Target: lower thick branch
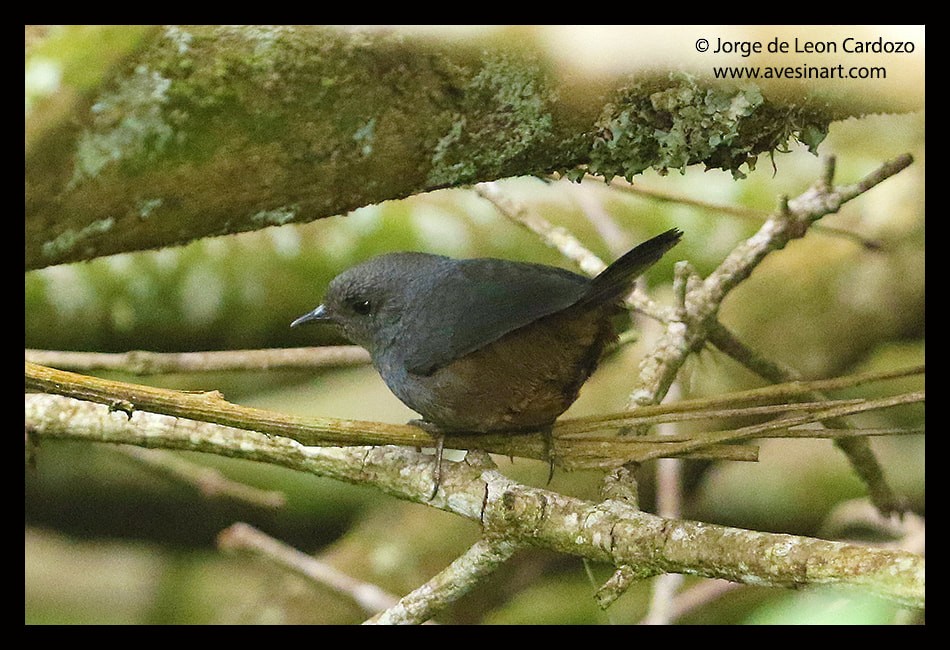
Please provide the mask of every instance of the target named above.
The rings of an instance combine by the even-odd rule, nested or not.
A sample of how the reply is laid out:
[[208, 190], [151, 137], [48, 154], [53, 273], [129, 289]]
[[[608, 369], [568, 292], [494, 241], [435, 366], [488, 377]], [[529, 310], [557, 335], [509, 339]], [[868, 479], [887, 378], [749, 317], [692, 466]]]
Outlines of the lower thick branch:
[[908, 606], [924, 606], [924, 559], [916, 554], [790, 535], [767, 533], [654, 516], [617, 501], [591, 502], [515, 483], [484, 463], [444, 463], [441, 488], [430, 502], [432, 458], [403, 447], [314, 448], [286, 438], [137, 411], [130, 418], [105, 406], [53, 395], [26, 394], [26, 426], [29, 436], [118, 443], [197, 451], [269, 463], [332, 478], [372, 485], [398, 498], [426, 503], [482, 523], [494, 535], [501, 535], [514, 546], [533, 545], [616, 565], [629, 565], [642, 575], [672, 572], [719, 578], [750, 584], [786, 587], [835, 583], [855, 586]]

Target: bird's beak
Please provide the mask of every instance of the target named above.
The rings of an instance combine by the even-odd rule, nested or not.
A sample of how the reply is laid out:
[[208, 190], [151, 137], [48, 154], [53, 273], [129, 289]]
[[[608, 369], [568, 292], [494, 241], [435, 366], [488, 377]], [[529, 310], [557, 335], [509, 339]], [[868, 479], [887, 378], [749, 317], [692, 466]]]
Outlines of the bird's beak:
[[321, 304], [312, 311], [298, 318], [291, 323], [290, 327], [295, 327], [304, 323], [314, 321], [321, 322], [327, 322], [332, 320], [326, 307]]

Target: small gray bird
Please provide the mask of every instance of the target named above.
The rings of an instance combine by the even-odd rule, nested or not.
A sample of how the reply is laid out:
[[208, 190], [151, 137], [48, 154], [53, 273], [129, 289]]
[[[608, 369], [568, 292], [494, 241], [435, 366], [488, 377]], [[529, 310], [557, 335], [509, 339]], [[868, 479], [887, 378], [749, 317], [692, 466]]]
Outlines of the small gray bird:
[[330, 322], [340, 327], [347, 338], [369, 350], [374, 365], [394, 395], [425, 418], [420, 424], [437, 433], [516, 431], [548, 428], [577, 398], [581, 387], [594, 371], [606, 346], [617, 338], [613, 320], [636, 278], [679, 241], [683, 233], [673, 228], [633, 248], [593, 279], [551, 266], [487, 258], [459, 260], [425, 253], [397, 253], [378, 256], [347, 270], [331, 281], [322, 305], [292, 322], [291, 327], [311, 321]]

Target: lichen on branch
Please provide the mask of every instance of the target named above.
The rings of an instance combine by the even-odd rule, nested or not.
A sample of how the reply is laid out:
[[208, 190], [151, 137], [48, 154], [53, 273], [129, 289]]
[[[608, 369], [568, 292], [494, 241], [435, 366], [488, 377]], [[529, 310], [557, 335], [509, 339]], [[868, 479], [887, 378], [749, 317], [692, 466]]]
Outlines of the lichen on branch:
[[813, 153], [826, 135], [831, 118], [827, 113], [805, 106], [783, 106], [766, 100], [758, 86], [748, 83], [733, 87], [709, 84], [687, 74], [671, 73], [668, 78], [635, 83], [617, 91], [615, 100], [606, 104], [597, 124], [599, 129], [592, 144], [587, 172], [604, 176], [608, 182], [613, 176], [622, 176], [628, 180], [650, 167], [664, 175], [670, 169], [684, 170], [688, 165], [702, 163], [707, 169], [718, 168], [729, 171], [737, 178], [744, 178], [743, 164], [751, 172], [760, 153], [782, 151], [792, 139], [803, 142]]
[[[201, 238], [340, 215], [359, 207], [440, 188], [521, 175], [546, 175], [553, 171], [631, 177], [650, 167], [662, 172], [695, 164], [724, 169], [740, 177], [760, 154], [785, 150], [796, 139], [815, 149], [831, 121], [849, 115], [819, 102], [768, 97], [755, 84], [733, 85], [678, 73], [567, 84], [539, 49], [437, 43], [393, 33], [304, 26], [278, 27], [190, 26], [155, 29], [128, 44], [123, 57], [97, 57], [96, 31], [84, 43], [91, 65], [107, 65], [64, 110], [54, 95], [32, 102], [27, 115], [26, 172], [26, 269], [33, 269], [111, 254], [181, 244]], [[79, 89], [63, 85], [63, 96]], [[43, 54], [55, 56], [55, 42]]]

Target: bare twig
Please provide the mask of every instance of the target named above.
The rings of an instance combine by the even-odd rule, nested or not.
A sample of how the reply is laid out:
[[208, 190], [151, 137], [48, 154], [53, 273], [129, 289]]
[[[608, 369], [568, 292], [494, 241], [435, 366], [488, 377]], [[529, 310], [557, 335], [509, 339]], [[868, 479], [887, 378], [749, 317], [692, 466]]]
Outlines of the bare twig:
[[115, 370], [137, 375], [151, 375], [169, 373], [294, 369], [309, 369], [331, 367], [343, 367], [369, 364], [369, 352], [358, 346], [327, 346], [325, 347], [279, 348], [256, 350], [240, 350], [164, 353], [145, 351], [132, 351], [121, 353], [76, 352], [26, 349], [26, 360], [38, 364], [72, 371]]
[[704, 580], [693, 586], [678, 593], [673, 600], [668, 615], [670, 621], [675, 621], [689, 612], [716, 599], [729, 592], [741, 587], [740, 584], [719, 579]]
[[[785, 403], [759, 406], [737, 406], [733, 408], [706, 408], [693, 410], [690, 399], [678, 403], [682, 408], [654, 414], [655, 409], [651, 407], [649, 413], [640, 413], [641, 409], [632, 411], [573, 419], [566, 419], [556, 426], [558, 439], [577, 438], [593, 439], [591, 433], [619, 426], [629, 426], [634, 423], [638, 426], [677, 422], [737, 417], [750, 417], [764, 415], [777, 415], [795, 411], [804, 413], [822, 411], [834, 406], [859, 405], [866, 405], [867, 401], [862, 398], [829, 400], [789, 404]], [[639, 440], [668, 441], [679, 439], [679, 434], [655, 435], [638, 436]]]
[[[682, 460], [667, 458], [658, 460], [655, 465], [656, 479], [656, 513], [661, 516], [673, 519], [681, 517], [682, 501]], [[651, 595], [647, 614], [644, 623], [658, 625], [667, 624], [672, 621], [672, 613], [673, 601], [683, 582], [683, 575], [673, 573], [665, 573], [652, 578]], [[677, 432], [675, 423], [663, 423], [657, 427], [657, 434], [663, 436], [674, 436]], [[666, 398], [674, 401], [680, 397], [679, 385], [675, 382]]]
[[[725, 431], [710, 431], [699, 433], [689, 441], [669, 443], [670, 448], [685, 451], [710, 442], [719, 442], [723, 440], [736, 441], [759, 437], [766, 431], [790, 428], [813, 422], [852, 415], [856, 413], [914, 403], [924, 402], [924, 393], [920, 391], [873, 400], [868, 400], [860, 404], [840, 405], [816, 412], [802, 415], [789, 415], [762, 423]], [[640, 457], [640, 461], [647, 460], [649, 457]], [[845, 437], [850, 440], [855, 438]]]
[[618, 257], [630, 249], [632, 243], [630, 233], [623, 228], [605, 208], [600, 198], [602, 189], [591, 184], [573, 185], [571, 194], [581, 209], [582, 213], [597, 231], [601, 239], [609, 248], [612, 254]]
[[[693, 207], [721, 215], [723, 214], [740, 218], [754, 220], [761, 222], [770, 216], [768, 211], [727, 204], [714, 203], [707, 201], [646, 187], [639, 183], [634, 184], [620, 178], [614, 178], [607, 184], [612, 188], [662, 202], [670, 202]], [[812, 229], [829, 235], [851, 240], [869, 250], [880, 250], [882, 246], [881, 242], [870, 239], [854, 232], [822, 224], [815, 224]], [[598, 177], [589, 176], [587, 177], [602, 182]]]
[[231, 526], [219, 533], [217, 542], [220, 549], [231, 551], [249, 551], [280, 566], [334, 591], [354, 601], [367, 613], [372, 614], [393, 606], [397, 601], [396, 597], [375, 585], [358, 580], [340, 571], [334, 567], [294, 548], [268, 535], [248, 524], [241, 522]]
[[652, 578], [650, 604], [647, 614], [641, 623], [652, 625], [666, 625], [674, 621], [674, 605], [676, 596], [684, 580], [684, 575], [675, 573], [665, 573]]
[[143, 464], [196, 487], [205, 497], [228, 498], [267, 508], [280, 508], [286, 503], [285, 495], [280, 491], [263, 490], [228, 478], [215, 468], [199, 465], [164, 451], [133, 446], [119, 446], [117, 450]]
[[480, 539], [442, 571], [427, 582], [401, 599], [397, 604], [366, 621], [367, 624], [419, 624], [428, 620], [443, 608], [468, 592], [492, 573], [518, 550], [519, 545], [503, 537], [488, 536]]

